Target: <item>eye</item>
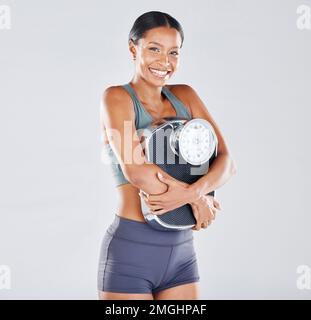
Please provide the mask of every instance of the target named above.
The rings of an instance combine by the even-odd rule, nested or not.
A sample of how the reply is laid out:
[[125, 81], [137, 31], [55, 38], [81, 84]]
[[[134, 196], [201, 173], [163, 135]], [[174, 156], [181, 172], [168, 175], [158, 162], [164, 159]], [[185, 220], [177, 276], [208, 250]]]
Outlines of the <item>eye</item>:
[[[158, 48], [154, 47], [150, 47], [149, 49], [153, 51], [158, 50], [160, 50]], [[176, 51], [171, 52], [173, 53], [173, 55], [177, 56], [180, 54]]]
[[155, 47], [150, 47], [152, 48], [148, 48], [153, 51], [155, 51], [153, 49], [159, 50], [159, 49]]

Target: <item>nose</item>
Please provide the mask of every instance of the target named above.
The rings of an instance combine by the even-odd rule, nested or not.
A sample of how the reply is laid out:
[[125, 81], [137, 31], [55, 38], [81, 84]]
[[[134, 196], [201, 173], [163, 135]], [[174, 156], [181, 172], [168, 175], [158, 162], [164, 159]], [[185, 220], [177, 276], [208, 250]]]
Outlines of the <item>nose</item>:
[[169, 67], [170, 63], [169, 64], [169, 59], [168, 55], [164, 54], [162, 55], [160, 60], [162, 65], [166, 67]]

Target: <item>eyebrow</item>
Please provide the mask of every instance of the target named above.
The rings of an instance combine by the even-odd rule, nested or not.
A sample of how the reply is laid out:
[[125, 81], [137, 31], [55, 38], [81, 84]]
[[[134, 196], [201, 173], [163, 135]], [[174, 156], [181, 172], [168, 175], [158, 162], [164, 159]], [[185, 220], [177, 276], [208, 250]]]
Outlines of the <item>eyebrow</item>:
[[[151, 41], [153, 42], [149, 42], [149, 44], [153, 43], [158, 45], [162, 47], [164, 47], [159, 43], [155, 42]], [[173, 47], [170, 49], [176, 48], [180, 48], [177, 46]]]

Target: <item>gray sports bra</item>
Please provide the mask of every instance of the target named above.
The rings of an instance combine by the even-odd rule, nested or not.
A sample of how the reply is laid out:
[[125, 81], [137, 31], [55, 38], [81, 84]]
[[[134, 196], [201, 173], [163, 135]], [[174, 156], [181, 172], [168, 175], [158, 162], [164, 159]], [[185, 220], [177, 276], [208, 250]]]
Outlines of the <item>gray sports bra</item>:
[[[139, 100], [135, 92], [129, 83], [128, 84], [122, 85], [128, 92], [130, 94], [134, 104], [135, 114], [135, 125], [137, 130], [149, 126], [154, 120], [147, 110], [144, 107]], [[117, 186], [130, 183], [125, 177], [123, 173], [120, 165], [109, 143], [104, 145], [104, 151], [108, 157]], [[170, 90], [165, 87], [162, 87], [162, 92], [168, 99], [170, 101], [176, 112], [176, 116], [181, 117], [192, 119], [191, 115], [188, 110], [185, 106]]]

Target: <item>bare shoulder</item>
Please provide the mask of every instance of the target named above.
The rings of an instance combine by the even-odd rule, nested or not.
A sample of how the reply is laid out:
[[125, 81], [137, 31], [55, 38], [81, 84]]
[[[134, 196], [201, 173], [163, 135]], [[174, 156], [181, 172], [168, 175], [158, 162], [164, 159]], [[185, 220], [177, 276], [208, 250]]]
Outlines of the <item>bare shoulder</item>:
[[108, 113], [125, 118], [130, 118], [131, 120], [135, 119], [135, 114], [133, 101], [130, 95], [126, 89], [121, 85], [117, 85], [115, 86], [111, 86], [104, 89], [101, 100], [103, 109], [109, 112]]
[[190, 114], [192, 114], [191, 106], [191, 102], [192, 98], [193, 90], [190, 85], [186, 84], [174, 84], [170, 85], [166, 85], [166, 86], [189, 110]]
[[107, 87], [103, 90], [101, 98], [101, 102], [100, 115], [102, 127], [104, 129], [107, 127], [112, 127], [116, 128], [121, 122], [122, 125], [124, 120], [129, 121], [135, 121], [135, 114], [133, 102], [128, 92], [120, 85]]
[[174, 90], [184, 90], [188, 88], [189, 87], [191, 87], [187, 84], [167, 84], [169, 85], [165, 85], [171, 90], [171, 89]]
[[110, 86], [104, 89], [103, 91], [102, 98], [117, 101], [131, 102], [131, 98], [129, 94], [122, 86], [123, 85], [118, 85], [114, 86]]
[[189, 85], [185, 84], [173, 84], [169, 85], [166, 85], [169, 90], [177, 96], [178, 94], [181, 97], [188, 98], [189, 94], [191, 90], [191, 87]]

